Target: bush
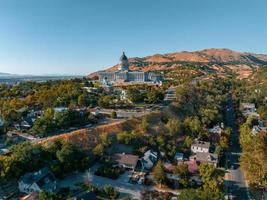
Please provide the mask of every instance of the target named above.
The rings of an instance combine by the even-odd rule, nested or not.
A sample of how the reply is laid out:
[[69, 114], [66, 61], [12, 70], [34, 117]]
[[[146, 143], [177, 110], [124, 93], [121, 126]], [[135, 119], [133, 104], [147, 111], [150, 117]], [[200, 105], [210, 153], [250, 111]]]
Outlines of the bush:
[[118, 167], [114, 167], [106, 165], [104, 165], [100, 167], [96, 170], [95, 175], [100, 176], [101, 176], [113, 179], [115, 180], [116, 179], [123, 173], [123, 170], [122, 169]]

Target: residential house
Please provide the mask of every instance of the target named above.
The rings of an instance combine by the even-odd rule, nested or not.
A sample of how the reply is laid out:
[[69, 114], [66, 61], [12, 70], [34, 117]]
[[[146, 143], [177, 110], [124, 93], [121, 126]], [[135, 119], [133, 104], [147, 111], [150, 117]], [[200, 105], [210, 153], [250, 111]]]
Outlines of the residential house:
[[26, 118], [22, 118], [24, 119], [18, 123], [14, 124], [14, 126], [17, 130], [21, 131], [25, 130], [29, 130], [33, 125], [36, 119], [37, 118], [31, 117], [24, 117]]
[[216, 168], [217, 167], [219, 162], [218, 159], [218, 155], [214, 153], [204, 152], [197, 152], [197, 153], [189, 159], [193, 160], [192, 159], [196, 160], [196, 161], [198, 164], [205, 163], [213, 164]]
[[159, 157], [158, 158], [158, 153], [152, 150], [149, 150], [146, 152], [145, 153], [141, 160], [142, 166], [143, 169], [146, 170], [150, 170], [154, 165], [157, 161]]
[[55, 107], [53, 108], [56, 114], [57, 113], [65, 111], [69, 109], [66, 107]]
[[183, 161], [184, 159], [184, 154], [179, 152], [176, 152], [175, 157], [174, 156], [175, 161], [180, 162], [178, 161]]
[[117, 166], [125, 168], [125, 169], [134, 170], [136, 166], [139, 159], [139, 157], [135, 155], [122, 153], [117, 153], [112, 156], [112, 160], [116, 161], [115, 162], [114, 166]]
[[93, 116], [98, 116], [100, 114], [100, 110], [97, 106], [96, 108], [93, 108], [90, 110], [91, 114], [95, 115]]
[[208, 153], [210, 148], [210, 142], [207, 142], [198, 140], [194, 140], [191, 146], [191, 150], [193, 153], [202, 152]]
[[253, 126], [252, 130], [252, 134], [255, 135], [259, 133], [260, 132], [267, 132], [267, 127], [263, 127], [259, 125], [254, 125], [256, 126]]
[[178, 187], [179, 189], [179, 180], [180, 180], [179, 176], [178, 176], [174, 173], [175, 169], [175, 165], [174, 165], [170, 163], [166, 162], [165, 164], [164, 162], [164, 167], [166, 174], [166, 178], [170, 181], [168, 182], [172, 183], [173, 188], [177, 189]]
[[246, 117], [252, 117], [259, 118], [259, 114], [256, 112], [256, 108], [254, 103], [242, 103], [240, 107], [242, 114]]
[[20, 198], [20, 200], [38, 200], [39, 198], [39, 194], [37, 192], [33, 192], [31, 193], [30, 193], [25, 196]]
[[217, 125], [213, 127], [209, 129], [208, 128], [209, 133], [218, 134], [220, 135], [222, 133], [223, 129], [222, 130], [221, 126]]
[[32, 192], [39, 192], [43, 191], [52, 192], [56, 190], [57, 186], [57, 182], [55, 177], [51, 171], [47, 168], [44, 168], [36, 172], [31, 173], [27, 173], [21, 177], [18, 183], [20, 192], [26, 193], [28, 194]]

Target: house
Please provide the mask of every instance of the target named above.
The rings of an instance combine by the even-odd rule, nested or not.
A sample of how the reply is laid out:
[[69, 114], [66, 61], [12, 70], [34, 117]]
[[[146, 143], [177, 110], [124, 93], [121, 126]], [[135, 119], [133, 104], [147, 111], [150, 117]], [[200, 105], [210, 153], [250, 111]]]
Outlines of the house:
[[18, 123], [14, 124], [14, 126], [17, 130], [21, 131], [25, 130], [29, 130], [33, 125], [36, 119], [37, 118], [31, 117], [24, 117], [26, 118], [22, 118], [24, 119]]
[[173, 172], [175, 169], [175, 165], [172, 164], [168, 162], [166, 162], [162, 165], [164, 165], [164, 169], [168, 172]]
[[165, 164], [164, 162], [164, 169], [166, 173], [166, 177], [171, 184], [172, 184], [173, 188], [177, 189], [178, 187], [179, 189], [179, 180], [180, 180], [179, 176], [174, 173], [175, 169], [175, 165], [174, 165], [170, 163], [166, 162]]
[[195, 155], [190, 158], [191, 160], [193, 159], [197, 161], [197, 163], [201, 164], [202, 163], [206, 163], [213, 164], [216, 168], [218, 165], [218, 155], [213, 153], [201, 152], [197, 152], [196, 155]]
[[255, 112], [256, 110], [255, 104], [253, 103], [241, 103], [241, 110], [246, 110], [251, 112]]
[[145, 153], [141, 160], [142, 166], [143, 169], [150, 170], [154, 165], [157, 162], [158, 158], [158, 153], [152, 150], [149, 150], [146, 152]]
[[209, 151], [210, 146], [210, 142], [207, 142], [198, 140], [194, 140], [191, 146], [191, 150], [193, 153], [202, 152], [208, 153]]
[[33, 193], [30, 193], [25, 196], [19, 199], [22, 200], [38, 200], [39, 198], [39, 194], [35, 192], [31, 192]]
[[129, 99], [128, 98], [127, 90], [121, 90], [120, 93], [120, 99], [125, 101]]
[[267, 127], [263, 127], [259, 125], [254, 125], [252, 129], [252, 134], [255, 135], [259, 133], [260, 132], [267, 132]]
[[179, 162], [178, 165], [181, 164], [187, 164], [188, 165], [188, 169], [191, 174], [197, 174], [199, 169], [198, 170], [199, 167], [196, 161], [197, 160], [191, 159], [190, 160], [183, 162]]
[[51, 171], [46, 167], [36, 172], [28, 173], [27, 173], [21, 177], [18, 183], [20, 192], [26, 193], [28, 194], [32, 192], [39, 192], [43, 191], [52, 192], [56, 190], [57, 186], [56, 178], [55, 177]]
[[208, 129], [208, 131], [209, 133], [218, 134], [220, 135], [222, 133], [223, 129], [222, 130], [221, 126], [217, 125], [212, 128]]
[[94, 116], [98, 116], [100, 114], [100, 110], [97, 106], [96, 108], [92, 108], [90, 111]]
[[69, 109], [66, 107], [55, 107], [53, 108], [56, 114], [57, 113], [65, 111]]
[[139, 157], [135, 155], [122, 153], [117, 153], [112, 156], [112, 160], [114, 160], [116, 164], [114, 165], [117, 166], [122, 167], [126, 169], [133, 170], [134, 170], [136, 166], [139, 159]]
[[1, 148], [0, 151], [0, 155], [5, 155], [10, 153], [10, 150], [5, 148]]
[[254, 103], [241, 103], [240, 109], [241, 109], [242, 114], [246, 117], [252, 117], [259, 118], [259, 114], [256, 112], [256, 108]]
[[180, 162], [178, 161], [183, 161], [184, 159], [184, 154], [179, 152], [176, 152], [175, 157], [174, 156], [175, 161]]

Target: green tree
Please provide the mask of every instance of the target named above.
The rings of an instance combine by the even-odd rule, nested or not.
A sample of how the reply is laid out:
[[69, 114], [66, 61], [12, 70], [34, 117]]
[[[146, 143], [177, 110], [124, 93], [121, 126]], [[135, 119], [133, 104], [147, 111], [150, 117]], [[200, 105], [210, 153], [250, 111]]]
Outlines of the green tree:
[[117, 114], [114, 110], [111, 114], [111, 118], [115, 119], [116, 117], [117, 119]]
[[199, 168], [200, 175], [204, 184], [203, 183], [203, 187], [205, 191], [220, 192], [222, 188], [223, 182], [223, 178], [224, 174], [222, 170], [216, 169], [217, 168], [213, 165], [211, 164], [201, 164]]
[[148, 119], [146, 116], [142, 118], [141, 127], [144, 132], [147, 132], [149, 128], [149, 124]]
[[161, 91], [157, 89], [151, 89], [147, 94], [147, 98], [145, 99], [146, 101], [147, 102], [151, 104], [154, 104], [159, 102], [163, 100], [164, 98], [164, 93]]
[[160, 184], [160, 188], [162, 183], [163, 184], [164, 183], [166, 179], [166, 175], [164, 170], [164, 166], [161, 160], [159, 160], [154, 168], [153, 173], [154, 178], [157, 183]]
[[180, 181], [179, 181], [183, 186], [184, 187], [188, 187], [189, 183], [189, 174], [188, 165], [186, 164], [179, 164], [175, 169], [175, 174], [179, 176], [180, 177]]
[[169, 131], [170, 135], [174, 136], [180, 134], [181, 132], [181, 122], [177, 119], [171, 118], [173, 119], [170, 119], [167, 123], [167, 127]]

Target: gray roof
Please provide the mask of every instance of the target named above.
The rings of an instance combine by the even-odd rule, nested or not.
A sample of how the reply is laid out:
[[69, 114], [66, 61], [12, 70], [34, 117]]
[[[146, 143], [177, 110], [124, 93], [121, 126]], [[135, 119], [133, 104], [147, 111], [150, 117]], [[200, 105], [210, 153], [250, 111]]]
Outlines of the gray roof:
[[210, 146], [210, 142], [200, 141], [198, 140], [194, 140], [192, 144], [192, 146], [195, 146], [203, 148], [208, 148], [209, 150]]
[[48, 178], [51, 181], [49, 182], [54, 182], [55, 180], [55, 178], [52, 172], [46, 167], [36, 172], [27, 173], [21, 177], [20, 181], [25, 182], [23, 183], [28, 184], [30, 185], [34, 183], [37, 183], [41, 188], [45, 183], [44, 179]]
[[120, 58], [121, 62], [123, 60], [128, 60], [128, 59], [125, 54], [124, 51], [122, 55]]
[[218, 161], [218, 156], [217, 154], [207, 153], [201, 152], [197, 152], [195, 158], [196, 156], [196, 160], [199, 161], [209, 162], [213, 162], [217, 163]]

